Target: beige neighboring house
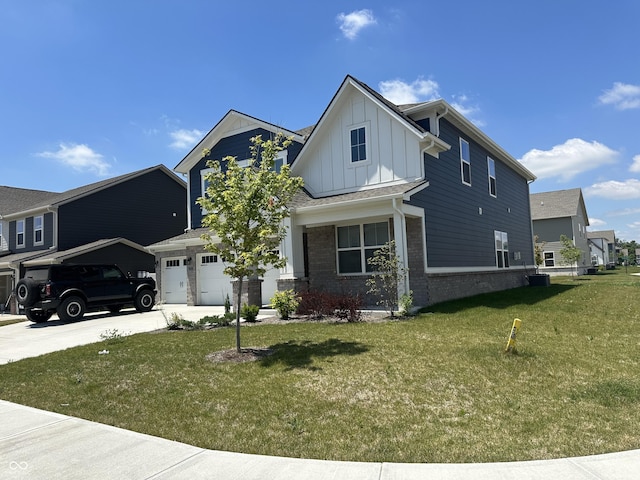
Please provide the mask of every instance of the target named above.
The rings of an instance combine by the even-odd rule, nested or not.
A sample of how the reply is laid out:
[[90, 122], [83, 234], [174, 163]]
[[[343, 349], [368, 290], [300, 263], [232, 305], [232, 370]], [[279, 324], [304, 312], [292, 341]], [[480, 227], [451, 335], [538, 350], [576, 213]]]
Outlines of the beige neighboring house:
[[607, 230], [603, 231], [595, 231], [587, 233], [591, 257], [591, 264], [594, 266], [603, 266], [606, 268], [614, 268], [616, 263], [616, 239], [614, 230]]
[[[537, 243], [543, 247], [543, 263], [539, 268], [539, 272], [551, 275], [570, 275], [574, 273], [581, 275], [587, 273], [587, 269], [591, 266], [591, 256], [586, 228], [589, 224], [588, 217], [581, 188], [530, 194], [530, 204], [534, 238], [537, 237]], [[560, 253], [562, 246], [560, 239], [562, 235], [567, 236], [583, 253], [581, 259], [575, 264], [571, 265], [566, 262]]]

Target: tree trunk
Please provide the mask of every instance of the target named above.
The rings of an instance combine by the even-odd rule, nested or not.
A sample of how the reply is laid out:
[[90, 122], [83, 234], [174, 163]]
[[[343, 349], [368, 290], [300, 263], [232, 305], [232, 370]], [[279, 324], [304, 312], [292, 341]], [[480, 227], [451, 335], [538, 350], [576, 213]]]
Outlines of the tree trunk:
[[242, 295], [242, 291], [243, 277], [238, 277], [238, 290], [236, 302], [236, 349], [238, 353], [241, 353], [240, 324], [241, 307]]

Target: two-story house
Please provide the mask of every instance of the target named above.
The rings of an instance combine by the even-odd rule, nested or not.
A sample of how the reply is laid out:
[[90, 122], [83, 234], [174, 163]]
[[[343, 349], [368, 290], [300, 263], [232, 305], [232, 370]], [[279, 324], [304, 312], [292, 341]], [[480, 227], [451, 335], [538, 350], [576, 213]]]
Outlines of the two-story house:
[[587, 232], [588, 243], [590, 248], [591, 262], [592, 266], [602, 266], [606, 268], [614, 268], [616, 264], [616, 239], [614, 230], [605, 230], [603, 231], [595, 231]]
[[[570, 189], [531, 194], [530, 199], [533, 228], [534, 235], [542, 249], [543, 262], [539, 269], [540, 273], [552, 275], [571, 275], [573, 271], [583, 275], [591, 265], [591, 258], [587, 232], [589, 221], [581, 188]], [[582, 256], [576, 264], [570, 265], [562, 257], [560, 252], [563, 247], [560, 239], [563, 234], [570, 239], [582, 252]]]
[[135, 275], [139, 272], [155, 272], [155, 258], [143, 247], [184, 231], [186, 220], [186, 183], [164, 165], [159, 165], [59, 193], [0, 187], [0, 300], [5, 308], [15, 311], [16, 305], [8, 300], [15, 283], [29, 266], [60, 263], [116, 263], [125, 271]]
[[194, 200], [203, 195], [206, 161], [201, 150], [209, 148], [213, 158], [221, 159], [230, 154], [240, 160], [249, 158], [249, 139], [259, 133], [265, 138], [282, 132], [293, 139], [291, 146], [281, 153], [280, 161], [291, 164], [291, 173], [304, 179], [306, 188], [292, 201], [288, 235], [281, 245], [281, 253], [287, 257], [287, 267], [267, 273], [262, 281], [261, 303], [268, 303], [272, 291], [287, 288], [366, 293], [365, 280], [373, 273], [365, 260], [389, 240], [395, 240], [398, 257], [410, 273], [400, 291], [412, 291], [416, 305], [426, 305], [454, 298], [526, 285], [526, 271], [534, 266], [528, 184], [536, 177], [443, 99], [398, 107], [363, 83], [347, 75], [314, 128], [294, 131], [230, 110], [174, 169], [188, 177], [189, 224], [186, 233], [148, 247], [156, 256], [161, 269], [157, 272], [161, 295], [165, 303], [220, 304], [231, 292], [230, 279], [222, 275], [223, 260], [205, 251], [200, 237], [203, 212]]

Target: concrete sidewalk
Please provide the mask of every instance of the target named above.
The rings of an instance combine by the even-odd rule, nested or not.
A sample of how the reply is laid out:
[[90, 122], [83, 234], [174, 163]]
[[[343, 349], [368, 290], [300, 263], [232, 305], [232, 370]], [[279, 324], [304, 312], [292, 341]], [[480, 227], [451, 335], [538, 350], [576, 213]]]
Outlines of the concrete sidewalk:
[[587, 457], [542, 461], [471, 464], [404, 464], [325, 461], [252, 455], [209, 450], [63, 415], [40, 410], [0, 400], [0, 479], [63, 479], [67, 480], [108, 479], [189, 479], [295, 480], [346, 479], [352, 480], [442, 479], [595, 480], [636, 480], [640, 474], [640, 450]]

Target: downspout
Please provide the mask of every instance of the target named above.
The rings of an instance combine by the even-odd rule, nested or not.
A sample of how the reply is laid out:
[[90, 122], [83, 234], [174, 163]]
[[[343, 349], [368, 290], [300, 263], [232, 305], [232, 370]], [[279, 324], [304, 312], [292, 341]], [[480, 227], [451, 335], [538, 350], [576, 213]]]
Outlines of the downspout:
[[436, 112], [436, 118], [435, 116], [436, 122], [436, 136], [439, 137], [440, 135], [440, 126], [439, 119], [445, 116], [449, 113], [449, 106], [447, 105], [446, 104], [444, 112], [441, 114], [437, 114]]
[[[392, 198], [392, 208], [395, 213], [394, 216], [394, 226], [395, 234], [397, 235], [399, 228], [402, 233], [402, 245], [396, 244], [396, 248], [401, 248], [401, 253], [400, 258], [403, 266], [408, 272], [408, 248], [407, 243], [406, 220], [405, 214], [397, 205], [397, 198]], [[398, 285], [398, 298], [410, 291], [409, 277], [407, 273], [404, 278], [402, 283]], [[396, 213], [400, 220], [396, 223]]]

